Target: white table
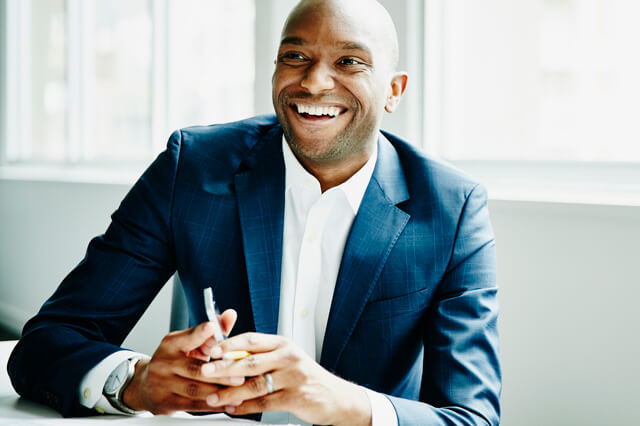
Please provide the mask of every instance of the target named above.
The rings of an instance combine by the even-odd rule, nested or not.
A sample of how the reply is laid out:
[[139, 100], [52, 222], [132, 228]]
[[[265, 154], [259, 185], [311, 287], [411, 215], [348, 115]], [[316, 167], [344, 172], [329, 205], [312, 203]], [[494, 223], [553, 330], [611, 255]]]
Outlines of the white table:
[[203, 416], [192, 416], [186, 413], [178, 413], [172, 416], [159, 416], [145, 415], [133, 417], [110, 415], [82, 418], [63, 418], [59, 413], [48, 407], [20, 397], [15, 391], [12, 386], [6, 370], [7, 361], [16, 341], [5, 341], [0, 343], [0, 425], [48, 425], [101, 425], [118, 423], [116, 426], [124, 424], [150, 424], [185, 425], [194, 426], [199, 422], [205, 422], [218, 426], [256, 425], [258, 422], [230, 418], [224, 414], [215, 414]]

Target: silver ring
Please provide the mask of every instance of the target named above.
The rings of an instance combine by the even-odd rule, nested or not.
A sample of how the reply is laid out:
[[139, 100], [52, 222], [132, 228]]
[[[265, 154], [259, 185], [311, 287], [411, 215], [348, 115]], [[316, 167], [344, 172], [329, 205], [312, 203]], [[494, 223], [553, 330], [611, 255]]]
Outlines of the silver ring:
[[267, 393], [270, 394], [274, 392], [274, 388], [272, 376], [268, 373], [265, 373], [264, 376], [266, 383], [267, 389]]

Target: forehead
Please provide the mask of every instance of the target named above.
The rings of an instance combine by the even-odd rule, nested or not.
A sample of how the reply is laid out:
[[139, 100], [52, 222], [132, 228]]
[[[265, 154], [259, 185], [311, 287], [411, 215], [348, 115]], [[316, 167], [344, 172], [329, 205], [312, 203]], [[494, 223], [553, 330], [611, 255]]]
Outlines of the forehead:
[[325, 48], [332, 47], [338, 49], [358, 49], [367, 51], [372, 54], [378, 54], [382, 49], [377, 35], [366, 20], [339, 10], [334, 10], [326, 8], [308, 8], [290, 17], [282, 31], [281, 44], [291, 44], [305, 46], [321, 46]]

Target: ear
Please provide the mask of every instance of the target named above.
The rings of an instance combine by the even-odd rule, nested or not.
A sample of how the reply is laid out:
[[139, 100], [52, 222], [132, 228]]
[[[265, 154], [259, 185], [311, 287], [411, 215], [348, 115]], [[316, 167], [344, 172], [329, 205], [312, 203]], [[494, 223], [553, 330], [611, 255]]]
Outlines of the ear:
[[397, 72], [393, 74], [390, 83], [390, 90], [385, 103], [385, 109], [388, 113], [392, 113], [397, 107], [406, 88], [408, 79], [408, 74], [405, 72]]

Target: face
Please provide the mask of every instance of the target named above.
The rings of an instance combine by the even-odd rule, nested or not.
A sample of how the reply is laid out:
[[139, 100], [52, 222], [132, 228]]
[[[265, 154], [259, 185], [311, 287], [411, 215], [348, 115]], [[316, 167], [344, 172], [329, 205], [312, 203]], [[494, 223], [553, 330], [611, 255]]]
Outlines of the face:
[[278, 52], [273, 80], [273, 101], [275, 110], [289, 145], [301, 160], [319, 164], [336, 163], [359, 156], [368, 156], [377, 140], [377, 134], [389, 95], [392, 91], [390, 81], [393, 75], [390, 52], [385, 52], [381, 44], [367, 28], [349, 17], [334, 11], [317, 9], [305, 12], [290, 19], [283, 33], [282, 41]]

